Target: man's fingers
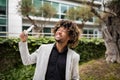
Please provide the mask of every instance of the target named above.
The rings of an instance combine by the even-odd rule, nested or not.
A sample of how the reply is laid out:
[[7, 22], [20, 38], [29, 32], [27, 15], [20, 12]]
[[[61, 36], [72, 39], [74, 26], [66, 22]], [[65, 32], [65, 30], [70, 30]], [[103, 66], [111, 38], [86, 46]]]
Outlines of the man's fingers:
[[20, 37], [21, 41], [25, 42], [27, 39], [28, 35], [23, 32], [20, 34]]

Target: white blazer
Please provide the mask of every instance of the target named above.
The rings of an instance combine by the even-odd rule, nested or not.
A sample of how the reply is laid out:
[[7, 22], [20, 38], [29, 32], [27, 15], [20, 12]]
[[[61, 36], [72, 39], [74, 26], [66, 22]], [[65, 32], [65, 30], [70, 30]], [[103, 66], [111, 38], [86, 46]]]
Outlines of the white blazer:
[[[22, 61], [24, 65], [28, 65], [36, 63], [36, 67], [34, 75], [33, 80], [45, 80], [45, 76], [47, 69], [49, 57], [54, 44], [44, 44], [39, 47], [36, 51], [31, 54], [29, 54], [27, 42], [19, 42], [19, 48]], [[68, 48], [67, 58], [66, 65], [66, 80], [79, 80], [79, 59], [80, 59], [78, 54], [72, 50]]]

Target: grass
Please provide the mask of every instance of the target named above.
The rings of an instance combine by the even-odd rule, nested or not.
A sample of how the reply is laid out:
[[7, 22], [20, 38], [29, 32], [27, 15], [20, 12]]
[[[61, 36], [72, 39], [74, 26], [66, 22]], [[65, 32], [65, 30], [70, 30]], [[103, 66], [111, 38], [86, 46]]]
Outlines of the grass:
[[106, 62], [104, 58], [99, 58], [101, 59], [93, 60], [92, 60], [88, 62], [84, 63], [80, 65], [80, 74], [81, 80], [120, 80], [120, 64], [114, 63], [108, 63], [110, 64], [106, 63]]

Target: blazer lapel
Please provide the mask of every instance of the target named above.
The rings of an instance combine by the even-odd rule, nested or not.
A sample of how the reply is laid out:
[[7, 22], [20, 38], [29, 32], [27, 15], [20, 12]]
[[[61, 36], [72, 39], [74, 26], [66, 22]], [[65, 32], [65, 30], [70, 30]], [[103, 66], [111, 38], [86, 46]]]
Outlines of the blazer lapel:
[[66, 68], [66, 80], [70, 80], [70, 75], [71, 77], [70, 73], [71, 75], [71, 68], [72, 70], [71, 66], [72, 56], [71, 50], [69, 48], [68, 51], [67, 55]]
[[[54, 44], [51, 44], [45, 48], [48, 48], [44, 50], [46, 50], [44, 57], [45, 61], [44, 59], [43, 68], [43, 70], [42, 68], [44, 77], [45, 75], [47, 70], [48, 63], [50, 54]], [[45, 80], [45, 76], [44, 78], [43, 80]]]

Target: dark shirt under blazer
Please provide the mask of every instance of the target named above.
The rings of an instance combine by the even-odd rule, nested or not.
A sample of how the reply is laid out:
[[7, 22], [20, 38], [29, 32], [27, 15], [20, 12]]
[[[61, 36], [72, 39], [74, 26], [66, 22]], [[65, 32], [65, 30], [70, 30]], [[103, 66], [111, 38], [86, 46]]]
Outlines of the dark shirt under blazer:
[[62, 52], [59, 52], [56, 47], [56, 45], [54, 45], [49, 58], [47, 70], [45, 78], [45, 80], [65, 80], [65, 76], [66, 64], [66, 60], [68, 48], [67, 46], [64, 48]]

